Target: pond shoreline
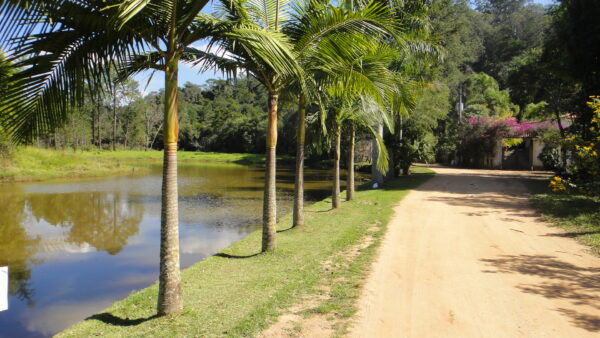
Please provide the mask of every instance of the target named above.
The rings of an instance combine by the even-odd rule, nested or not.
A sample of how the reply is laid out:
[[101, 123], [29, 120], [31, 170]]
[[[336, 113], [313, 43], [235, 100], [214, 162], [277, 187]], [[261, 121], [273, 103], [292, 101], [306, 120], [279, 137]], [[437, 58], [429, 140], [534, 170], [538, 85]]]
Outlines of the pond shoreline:
[[[163, 152], [155, 150], [144, 151], [124, 150], [111, 151], [107, 150], [63, 150], [45, 149], [29, 146], [22, 146], [11, 151], [10, 158], [0, 159], [0, 183], [23, 182], [33, 182], [57, 179], [80, 178], [88, 178], [121, 175], [144, 172], [148, 163], [158, 163], [162, 160]], [[264, 161], [264, 154], [221, 153], [178, 151], [178, 158], [181, 163], [198, 162], [206, 162], [229, 163], [245, 165], [261, 165]], [[291, 161], [286, 157], [280, 157], [279, 160], [286, 163]]]
[[[132, 292], [153, 285], [158, 275], [158, 265], [160, 232], [162, 167], [160, 162], [155, 161], [146, 165], [150, 172], [128, 175], [78, 179], [59, 179], [41, 182], [0, 184], [0, 214], [2, 221], [0, 236], [0, 266], [9, 266], [11, 274], [9, 299], [10, 309], [0, 313], [0, 336], [48, 337], [124, 298]], [[185, 268], [218, 252], [260, 228], [264, 171], [261, 167], [219, 162], [182, 162], [179, 168], [180, 254], [181, 267]], [[331, 176], [328, 171], [307, 169], [305, 187], [307, 206], [326, 197], [331, 193]], [[291, 211], [294, 185], [294, 169], [280, 168], [278, 172], [278, 214], [282, 217]]]
[[[392, 213], [392, 207], [407, 194], [432, 176], [432, 171], [417, 167], [417, 174], [399, 178], [388, 183], [384, 189], [357, 191], [356, 200], [344, 203], [340, 209], [330, 210], [330, 197], [306, 208], [306, 226], [290, 229], [291, 215], [284, 216], [279, 222], [278, 249], [273, 253], [259, 255], [261, 232], [257, 231], [231, 245], [217, 254], [201, 261], [182, 271], [182, 284], [184, 292], [184, 312], [175, 317], [156, 317], [157, 284], [133, 293], [129, 297], [117, 302], [103, 312], [96, 314], [58, 334], [63, 337], [96, 335], [123, 336], [243, 336], [253, 335], [268, 328], [289, 307], [315, 295], [319, 301], [306, 311], [306, 315], [326, 315], [332, 318], [332, 329], [341, 334], [347, 329], [349, 319], [356, 311], [355, 305], [360, 289]], [[349, 250], [355, 250], [351, 256], [345, 254]], [[327, 296], [319, 297], [325, 291]]]

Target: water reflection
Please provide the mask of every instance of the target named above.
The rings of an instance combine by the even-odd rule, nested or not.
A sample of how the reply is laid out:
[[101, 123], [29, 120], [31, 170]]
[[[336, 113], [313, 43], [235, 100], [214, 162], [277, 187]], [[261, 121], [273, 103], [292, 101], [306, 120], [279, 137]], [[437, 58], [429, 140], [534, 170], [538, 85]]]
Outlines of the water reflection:
[[139, 231], [139, 225], [144, 213], [144, 205], [140, 203], [133, 203], [124, 193], [84, 192], [82, 193], [45, 194], [33, 194], [27, 197], [27, 202], [31, 215], [39, 222], [44, 221], [51, 225], [67, 229], [68, 231], [64, 241], [84, 248], [89, 245], [99, 251], [104, 251], [112, 255], [119, 253], [127, 244], [128, 239]]
[[[161, 171], [160, 166], [154, 166], [149, 175], [48, 183], [0, 184], [0, 266], [8, 265], [10, 285], [9, 310], [0, 313], [0, 337], [42, 337], [49, 336], [123, 298], [133, 290], [148, 286], [157, 279], [159, 250]], [[263, 170], [257, 168], [235, 165], [202, 164], [181, 166], [179, 172], [180, 209], [181, 267], [186, 267], [242, 238], [259, 227], [262, 205]], [[278, 175], [278, 215], [282, 217], [292, 209], [293, 170], [279, 170]], [[306, 190], [307, 200], [321, 199], [330, 193], [330, 176], [325, 171], [307, 171]]]
[[0, 266], [8, 266], [10, 274], [9, 285], [9, 295], [15, 296], [20, 300], [26, 302], [29, 307], [35, 304], [33, 299], [34, 291], [29, 282], [31, 275], [31, 270], [28, 265], [35, 263], [35, 256], [38, 250], [41, 239], [40, 236], [33, 236], [28, 233], [22, 225], [24, 214], [25, 201], [19, 191], [0, 194], [0, 215], [2, 216], [0, 226]]

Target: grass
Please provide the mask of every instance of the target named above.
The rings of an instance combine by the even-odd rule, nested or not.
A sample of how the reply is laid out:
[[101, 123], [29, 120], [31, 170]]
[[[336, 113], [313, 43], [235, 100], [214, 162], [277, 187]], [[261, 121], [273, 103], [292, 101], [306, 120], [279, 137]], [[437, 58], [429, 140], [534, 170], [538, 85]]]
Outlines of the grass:
[[[432, 172], [420, 167], [415, 175], [400, 178], [390, 182], [385, 189], [357, 191], [355, 201], [345, 202], [339, 210], [330, 210], [331, 204], [330, 198], [306, 207], [306, 226], [282, 231], [277, 234], [278, 248], [274, 253], [256, 255], [260, 250], [261, 232], [256, 232], [219, 253], [181, 272], [185, 306], [182, 314], [174, 317], [155, 317], [157, 285], [134, 293], [104, 311], [60, 333], [58, 337], [105, 336], [124, 337], [155, 336], [192, 336], [203, 337], [230, 336], [234, 337], [251, 336], [267, 328], [286, 309], [302, 300], [304, 296], [317, 293], [320, 285], [337, 281], [331, 291], [331, 298], [314, 310], [336, 317], [346, 318], [356, 312], [355, 303], [365, 276], [392, 212], [392, 207], [410, 191], [431, 177]], [[373, 242], [344, 264], [337, 264], [344, 260], [344, 252], [362, 241], [366, 237], [374, 238]], [[289, 215], [280, 220], [279, 229], [288, 229], [292, 220]], [[346, 326], [340, 325], [337, 332], [343, 333]], [[327, 268], [326, 261], [332, 262]]]
[[574, 195], [551, 193], [539, 193], [532, 197], [532, 205], [541, 212], [544, 219], [550, 223], [562, 228], [567, 232], [563, 236], [574, 238], [587, 245], [591, 246], [593, 252], [600, 255], [600, 198], [583, 195]]
[[[162, 158], [162, 151], [132, 151], [128, 150], [108, 151], [102, 151], [98, 150], [90, 151], [56, 150], [31, 147], [18, 147], [12, 151], [10, 159], [0, 159], [0, 181], [33, 181], [58, 178], [85, 177], [91, 177], [129, 173], [148, 170], [147, 163], [152, 162], [160, 162]], [[178, 158], [181, 162], [199, 161], [222, 162], [245, 164], [259, 164], [264, 162], [264, 155], [194, 152], [179, 151]]]

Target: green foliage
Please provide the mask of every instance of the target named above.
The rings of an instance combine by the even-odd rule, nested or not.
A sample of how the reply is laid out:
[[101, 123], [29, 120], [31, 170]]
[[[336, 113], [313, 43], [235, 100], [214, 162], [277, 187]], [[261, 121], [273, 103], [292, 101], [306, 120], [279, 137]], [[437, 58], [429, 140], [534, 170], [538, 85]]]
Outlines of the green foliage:
[[444, 119], [449, 109], [449, 97], [450, 89], [442, 83], [432, 83], [421, 89], [418, 93], [419, 98], [412, 113], [405, 117], [400, 117], [396, 124], [397, 129], [393, 135], [390, 135], [388, 142], [391, 150], [396, 174], [402, 173], [407, 174], [411, 165], [416, 162], [431, 162], [435, 160], [436, 148], [438, 140], [434, 133], [438, 126], [438, 121]]
[[542, 47], [544, 40], [544, 33], [548, 26], [549, 21], [544, 7], [524, 0], [479, 0], [477, 8], [485, 17], [485, 23], [479, 28], [483, 30], [485, 52], [474, 66], [475, 70], [479, 72], [484, 72], [499, 80], [503, 87], [506, 85], [509, 74], [510, 65], [514, 59], [526, 53], [531, 49]]
[[600, 196], [600, 96], [592, 96], [587, 103], [591, 112], [592, 117], [588, 135], [574, 134], [561, 141], [561, 146], [567, 151], [571, 153], [570, 160], [557, 169], [557, 175], [550, 182], [550, 186], [554, 192], [561, 192], [581, 194], [581, 193], [593, 196]]
[[559, 0], [559, 5], [552, 11], [553, 23], [552, 27], [553, 41], [549, 41], [558, 49], [556, 57], [561, 63], [562, 72], [567, 73], [578, 82], [582, 84], [584, 91], [583, 95], [587, 97], [600, 92], [600, 58], [600, 22], [600, 2], [588, 0]]
[[546, 120], [552, 117], [551, 113], [548, 109], [548, 102], [542, 101], [538, 103], [530, 103], [526, 105], [521, 115], [522, 119], [530, 121], [539, 121]]
[[182, 148], [192, 150], [259, 153], [264, 151], [267, 113], [267, 96], [264, 87], [252, 78], [239, 78], [235, 80], [208, 80], [206, 85], [202, 87], [188, 83], [181, 90], [181, 136], [180, 143]]
[[[145, 151], [119, 150], [115, 151], [97, 150], [65, 150], [43, 149], [36, 147], [18, 146], [12, 150], [10, 159], [3, 161], [0, 157], [0, 182], [7, 181], [30, 181], [45, 180], [57, 178], [92, 177], [143, 172], [149, 169], [148, 163], [160, 163], [163, 159], [163, 152], [151, 150]], [[178, 154], [178, 161], [232, 163], [257, 165], [264, 162], [264, 155], [227, 153], [187, 152], [181, 150]], [[280, 157], [279, 160], [290, 160], [285, 157]]]
[[574, 238], [583, 243], [590, 246], [595, 254], [600, 254], [600, 199], [589, 195], [573, 194], [553, 194], [537, 194], [532, 199], [532, 203], [541, 213], [546, 221], [565, 230], [565, 236]]
[[519, 111], [519, 107], [511, 103], [508, 90], [500, 90], [499, 86], [496, 80], [490, 76], [484, 73], [473, 73], [466, 79], [466, 94], [467, 98], [465, 110], [468, 116], [475, 117], [489, 116], [492, 117], [508, 117], [513, 116]]
[[560, 132], [557, 130], [549, 130], [540, 136], [540, 141], [545, 145], [539, 157], [544, 165], [545, 169], [555, 171], [560, 171], [563, 165], [561, 160], [560, 147], [562, 144], [562, 138]]
[[9, 139], [0, 131], [0, 165], [2, 161], [2, 160], [6, 160], [10, 159], [13, 148], [11, 144]]
[[440, 81], [443, 81], [453, 90], [466, 79], [474, 64], [484, 52], [484, 36], [481, 28], [485, 23], [483, 15], [471, 9], [467, 0], [438, 0], [433, 2], [430, 16], [433, 28], [432, 31], [435, 37], [445, 49], [445, 56], [442, 62], [436, 66]]
[[503, 147], [514, 147], [519, 145], [523, 143], [523, 139], [521, 138], [504, 138], [503, 140], [502, 138], [502, 143]]

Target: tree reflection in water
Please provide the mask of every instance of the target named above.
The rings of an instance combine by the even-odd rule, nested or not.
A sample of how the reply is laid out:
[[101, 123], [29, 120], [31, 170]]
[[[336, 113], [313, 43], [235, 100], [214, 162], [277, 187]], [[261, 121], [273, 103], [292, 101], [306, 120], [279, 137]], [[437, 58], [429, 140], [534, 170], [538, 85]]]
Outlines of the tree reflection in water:
[[[130, 201], [127, 194], [119, 193], [90, 192], [55, 194], [39, 194], [25, 195], [17, 188], [0, 194], [0, 213], [3, 217], [0, 223], [0, 266], [9, 266], [9, 294], [25, 302], [30, 306], [35, 305], [34, 290], [30, 285], [31, 273], [31, 265], [41, 263], [40, 252], [64, 249], [70, 244], [80, 247], [90, 245], [98, 251], [104, 251], [112, 255], [118, 254], [127, 244], [129, 238], [137, 233], [144, 214], [144, 204]], [[53, 226], [64, 228], [66, 233], [57, 243], [44, 239], [39, 235], [28, 234], [25, 221], [29, 215], [33, 216], [39, 225], [42, 220]]]
[[36, 263], [35, 256], [39, 248], [40, 236], [30, 236], [22, 225], [24, 217], [25, 200], [19, 191], [13, 192], [0, 193], [0, 215], [3, 215], [0, 225], [0, 266], [8, 266], [10, 275], [9, 284], [9, 295], [17, 297], [31, 306], [35, 304], [33, 299], [34, 291], [29, 283], [31, 276], [30, 264]]
[[114, 193], [96, 192], [79, 192], [75, 193], [54, 194], [50, 195], [44, 194], [36, 194], [28, 196], [28, 201], [31, 213], [38, 221], [43, 219], [51, 225], [69, 229], [65, 241], [78, 246], [89, 244], [98, 251], [104, 251], [112, 255], [116, 255], [127, 245], [128, 239], [139, 231], [139, 226], [144, 214], [144, 207], [142, 203], [131, 202], [128, 195], [118, 192]]

